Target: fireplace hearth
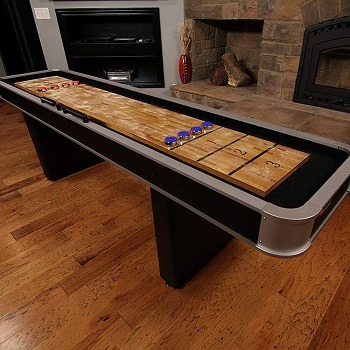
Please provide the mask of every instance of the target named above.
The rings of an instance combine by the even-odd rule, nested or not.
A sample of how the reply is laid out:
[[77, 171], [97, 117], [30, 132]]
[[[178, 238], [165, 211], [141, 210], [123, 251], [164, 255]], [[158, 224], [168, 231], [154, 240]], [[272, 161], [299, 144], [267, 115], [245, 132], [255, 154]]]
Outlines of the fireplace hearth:
[[338, 18], [340, 19], [331, 20], [309, 28], [305, 32], [303, 46], [294, 97], [294, 101], [302, 103], [324, 107], [347, 112], [350, 112], [350, 17]]

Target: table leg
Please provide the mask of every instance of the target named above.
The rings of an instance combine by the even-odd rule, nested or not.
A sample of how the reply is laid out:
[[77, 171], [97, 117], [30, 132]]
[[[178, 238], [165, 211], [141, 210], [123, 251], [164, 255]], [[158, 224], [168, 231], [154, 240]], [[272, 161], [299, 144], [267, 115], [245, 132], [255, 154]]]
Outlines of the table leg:
[[234, 237], [231, 235], [184, 207], [156, 191], [151, 188], [151, 195], [156, 236], [160, 274], [167, 284], [173, 287], [178, 288], [185, 284], [192, 277], [216, 254]]
[[46, 177], [50, 180], [54, 181], [75, 173], [94, 165], [102, 161], [102, 159], [89, 151], [48, 127], [29, 116], [23, 113], [24, 118], [41, 164]]

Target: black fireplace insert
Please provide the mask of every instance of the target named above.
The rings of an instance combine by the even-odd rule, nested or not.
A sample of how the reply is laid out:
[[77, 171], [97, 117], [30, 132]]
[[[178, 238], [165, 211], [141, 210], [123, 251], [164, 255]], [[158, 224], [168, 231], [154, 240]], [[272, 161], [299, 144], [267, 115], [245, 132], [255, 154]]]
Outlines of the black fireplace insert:
[[341, 111], [350, 112], [350, 16], [327, 21], [309, 28], [305, 30], [300, 62], [293, 100], [296, 102], [328, 108]]

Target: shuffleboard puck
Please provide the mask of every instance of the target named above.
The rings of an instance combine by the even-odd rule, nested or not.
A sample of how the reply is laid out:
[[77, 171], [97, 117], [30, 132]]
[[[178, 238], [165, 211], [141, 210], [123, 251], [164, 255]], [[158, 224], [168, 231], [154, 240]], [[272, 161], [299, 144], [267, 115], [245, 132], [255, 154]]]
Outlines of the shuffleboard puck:
[[206, 129], [207, 130], [212, 128], [213, 127], [213, 123], [209, 121], [204, 121], [203, 123], [202, 121], [201, 127], [202, 125], [203, 129]]
[[177, 142], [177, 137], [173, 136], [167, 136], [166, 138], [165, 136], [164, 143], [168, 146], [175, 146]]
[[48, 89], [44, 86], [38, 86], [37, 89], [37, 91], [42, 92], [46, 92], [47, 90]]
[[195, 136], [198, 135], [202, 134], [203, 130], [202, 127], [198, 126], [195, 126], [190, 129], [190, 133]]
[[188, 140], [190, 136], [190, 132], [183, 130], [181, 131], [179, 131], [177, 137], [178, 135], [178, 139], [181, 141], [184, 141]]

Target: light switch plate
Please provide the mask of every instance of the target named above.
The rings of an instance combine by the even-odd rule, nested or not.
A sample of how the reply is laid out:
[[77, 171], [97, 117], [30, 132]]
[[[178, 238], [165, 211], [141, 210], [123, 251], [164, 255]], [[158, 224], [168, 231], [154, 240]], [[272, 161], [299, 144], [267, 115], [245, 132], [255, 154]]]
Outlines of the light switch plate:
[[36, 19], [51, 19], [50, 13], [48, 8], [34, 8], [34, 12], [35, 12]]

